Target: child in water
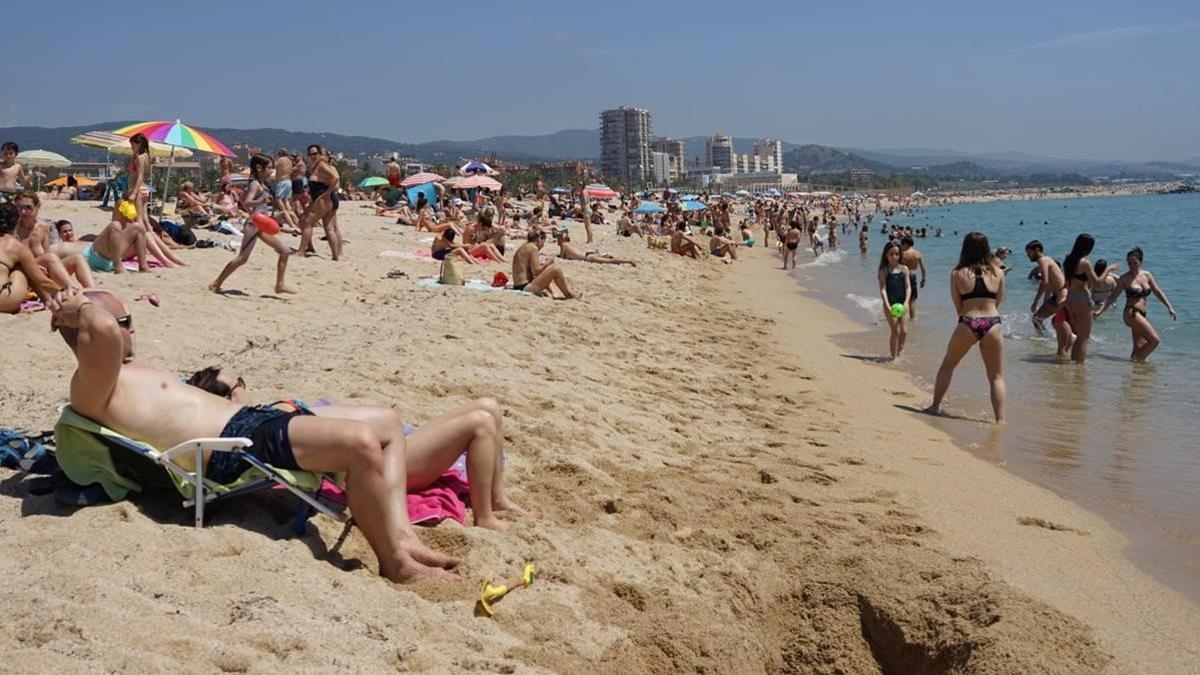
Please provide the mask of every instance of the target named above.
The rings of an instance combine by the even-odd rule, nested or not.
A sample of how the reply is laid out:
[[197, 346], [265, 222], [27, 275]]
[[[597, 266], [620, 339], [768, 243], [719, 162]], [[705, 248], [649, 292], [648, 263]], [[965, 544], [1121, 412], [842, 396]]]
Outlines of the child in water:
[[[881, 256], [878, 271], [878, 280], [880, 295], [883, 302], [883, 311], [890, 330], [889, 345], [891, 360], [898, 359], [904, 347], [907, 335], [908, 306], [911, 295], [911, 284], [907, 267], [901, 263], [900, 246], [895, 241], [886, 243]], [[898, 304], [905, 310], [898, 316], [893, 315], [891, 308]]]

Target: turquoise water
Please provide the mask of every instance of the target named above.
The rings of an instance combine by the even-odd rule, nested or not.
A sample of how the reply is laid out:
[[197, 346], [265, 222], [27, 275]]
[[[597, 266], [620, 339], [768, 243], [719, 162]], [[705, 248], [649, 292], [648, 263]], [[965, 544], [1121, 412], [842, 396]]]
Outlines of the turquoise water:
[[[957, 369], [947, 400], [947, 410], [968, 420], [929, 419], [934, 425], [956, 435], [973, 452], [1101, 513], [1131, 537], [1131, 558], [1200, 604], [1200, 419], [1200, 391], [1193, 374], [1200, 351], [1200, 195], [1130, 197], [999, 202], [927, 208], [891, 219], [900, 226], [929, 227], [930, 237], [916, 240], [930, 270], [902, 363], [882, 366], [907, 369], [928, 392], [956, 317], [948, 295], [948, 275], [958, 256], [963, 235], [974, 229], [986, 233], [992, 246], [1013, 248], [1003, 313], [1005, 336], [1005, 374], [1009, 397], [1009, 425], [993, 428], [982, 364], [974, 352]], [[1153, 273], [1179, 314], [1174, 323], [1157, 299], [1150, 298], [1149, 315], [1163, 342], [1146, 364], [1129, 363], [1130, 335], [1120, 319], [1124, 298], [1097, 322], [1087, 363], [1078, 365], [1056, 360], [1053, 337], [1038, 337], [1030, 322], [1029, 307], [1037, 286], [1025, 277], [1032, 266], [1022, 252], [1032, 238], [1044, 242], [1047, 254], [1061, 260], [1079, 233], [1091, 233], [1098, 242], [1090, 260], [1124, 261], [1125, 253], [1136, 244], [1145, 250], [1145, 268]], [[881, 214], [871, 225], [870, 251], [859, 253], [855, 236], [846, 237], [853, 248], [816, 258], [802, 254], [795, 276], [823, 300], [862, 321], [868, 330], [841, 339], [849, 357], [887, 355], [887, 327], [881, 320], [875, 273], [885, 236], [879, 233]], [[944, 230], [942, 239], [931, 235], [938, 226]]]

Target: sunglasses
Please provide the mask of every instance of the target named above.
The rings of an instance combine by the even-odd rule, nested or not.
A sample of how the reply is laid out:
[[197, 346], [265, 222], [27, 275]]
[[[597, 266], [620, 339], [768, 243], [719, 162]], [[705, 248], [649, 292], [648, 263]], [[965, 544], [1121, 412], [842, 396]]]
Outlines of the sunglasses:
[[241, 376], [237, 376], [234, 386], [230, 388], [230, 392], [232, 395], [232, 392], [239, 388], [246, 389], [247, 385]]
[[133, 322], [133, 318], [131, 314], [127, 314], [116, 318], [116, 321], [119, 327], [123, 329], [128, 330], [132, 327]]

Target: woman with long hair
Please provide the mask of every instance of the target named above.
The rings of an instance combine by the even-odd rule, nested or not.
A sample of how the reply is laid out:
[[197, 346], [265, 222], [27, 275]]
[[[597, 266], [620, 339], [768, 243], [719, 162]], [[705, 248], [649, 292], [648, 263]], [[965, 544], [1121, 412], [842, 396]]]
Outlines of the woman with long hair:
[[[891, 358], [895, 360], [899, 357], [905, 345], [907, 334], [908, 310], [912, 290], [907, 267], [901, 263], [900, 248], [896, 242], [887, 242], [882, 252], [879, 264], [877, 277], [880, 295], [883, 302], [883, 312], [890, 331], [889, 345]], [[891, 314], [891, 307], [898, 304], [907, 310], [897, 316]]]
[[301, 234], [300, 251], [306, 256], [311, 246], [313, 228], [318, 221], [322, 223], [331, 251], [331, 258], [336, 261], [340, 259], [342, 242], [337, 220], [337, 212], [340, 201], [338, 195], [340, 174], [329, 158], [328, 152], [319, 145], [314, 144], [307, 147], [307, 155], [313, 166], [308, 183], [308, 191], [312, 200], [300, 220]]
[[232, 273], [247, 262], [257, 241], [261, 239], [278, 254], [275, 292], [278, 294], [298, 292], [285, 284], [285, 274], [290, 251], [287, 245], [279, 239], [278, 233], [268, 234], [258, 229], [254, 219], [255, 214], [271, 215], [271, 205], [274, 199], [274, 194], [271, 188], [272, 159], [264, 155], [255, 155], [250, 162], [251, 179], [242, 194], [240, 207], [251, 214], [244, 227], [243, 239], [237, 256], [226, 265], [209, 287], [213, 292], [219, 292], [223, 284]]
[[954, 369], [974, 344], [978, 344], [989, 382], [990, 394], [996, 422], [1003, 423], [1005, 419], [1006, 391], [1002, 373], [1003, 338], [999, 306], [1004, 296], [1004, 275], [993, 262], [992, 250], [986, 236], [978, 232], [971, 232], [964, 238], [958, 264], [950, 273], [950, 289], [953, 302], [958, 314], [958, 319], [936, 378], [932, 404], [926, 410], [933, 414], [943, 415], [942, 402], [950, 384]]
[[[133, 155], [128, 165], [128, 183], [122, 200], [133, 203], [137, 211], [136, 217], [128, 221], [133, 225], [142, 227], [145, 232], [147, 251], [166, 267], [186, 266], [184, 262], [168, 250], [155, 235], [151, 226], [148, 213], [149, 189], [147, 185], [151, 167], [150, 154], [150, 144], [145, 135], [138, 133], [129, 138]], [[123, 222], [124, 215], [119, 208], [115, 210], [118, 215], [117, 222]], [[122, 261], [116, 260], [117, 265]]]
[[[1067, 284], [1066, 308], [1072, 330], [1075, 334], [1075, 341], [1071, 348], [1071, 359], [1077, 363], [1081, 363], [1085, 361], [1093, 323], [1093, 309], [1090, 288], [1103, 283], [1103, 279], [1097, 275], [1093, 266], [1087, 257], [1094, 249], [1095, 241], [1091, 235], [1084, 233], [1077, 236], [1071, 251], [1065, 257], [1062, 267]], [[1114, 264], [1110, 269], [1118, 267]]]
[[1147, 320], [1148, 298], [1152, 293], [1165, 306], [1172, 320], [1176, 320], [1176, 313], [1172, 305], [1157, 283], [1153, 275], [1143, 267], [1144, 253], [1140, 247], [1135, 247], [1125, 256], [1129, 270], [1120, 277], [1104, 304], [1095, 314], [1095, 318], [1099, 318], [1116, 300], [1123, 290], [1126, 296], [1126, 302], [1123, 312], [1123, 321], [1131, 330], [1133, 345], [1131, 360], [1142, 363], [1160, 345], [1160, 339], [1152, 324]]

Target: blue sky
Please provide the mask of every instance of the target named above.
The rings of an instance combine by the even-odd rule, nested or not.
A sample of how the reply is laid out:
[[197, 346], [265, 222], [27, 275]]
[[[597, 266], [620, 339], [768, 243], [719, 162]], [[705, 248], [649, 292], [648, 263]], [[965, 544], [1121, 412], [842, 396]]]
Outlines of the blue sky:
[[1065, 158], [1180, 159], [1200, 156], [1200, 2], [1184, 2], [826, 3], [814, 8], [797, 2], [679, 3], [460, 2], [412, 3], [255, 3], [213, 2], [11, 3], [5, 9], [6, 54], [32, 66], [30, 77], [12, 78], [0, 100], [0, 126], [85, 124], [104, 120], [182, 118], [198, 126], [265, 127], [364, 134], [415, 142], [596, 127], [599, 109], [624, 104], [650, 108], [656, 133], [683, 136], [721, 131], [741, 136], [775, 136], [796, 142], [872, 148], [939, 147], [973, 151], [1018, 150]]

